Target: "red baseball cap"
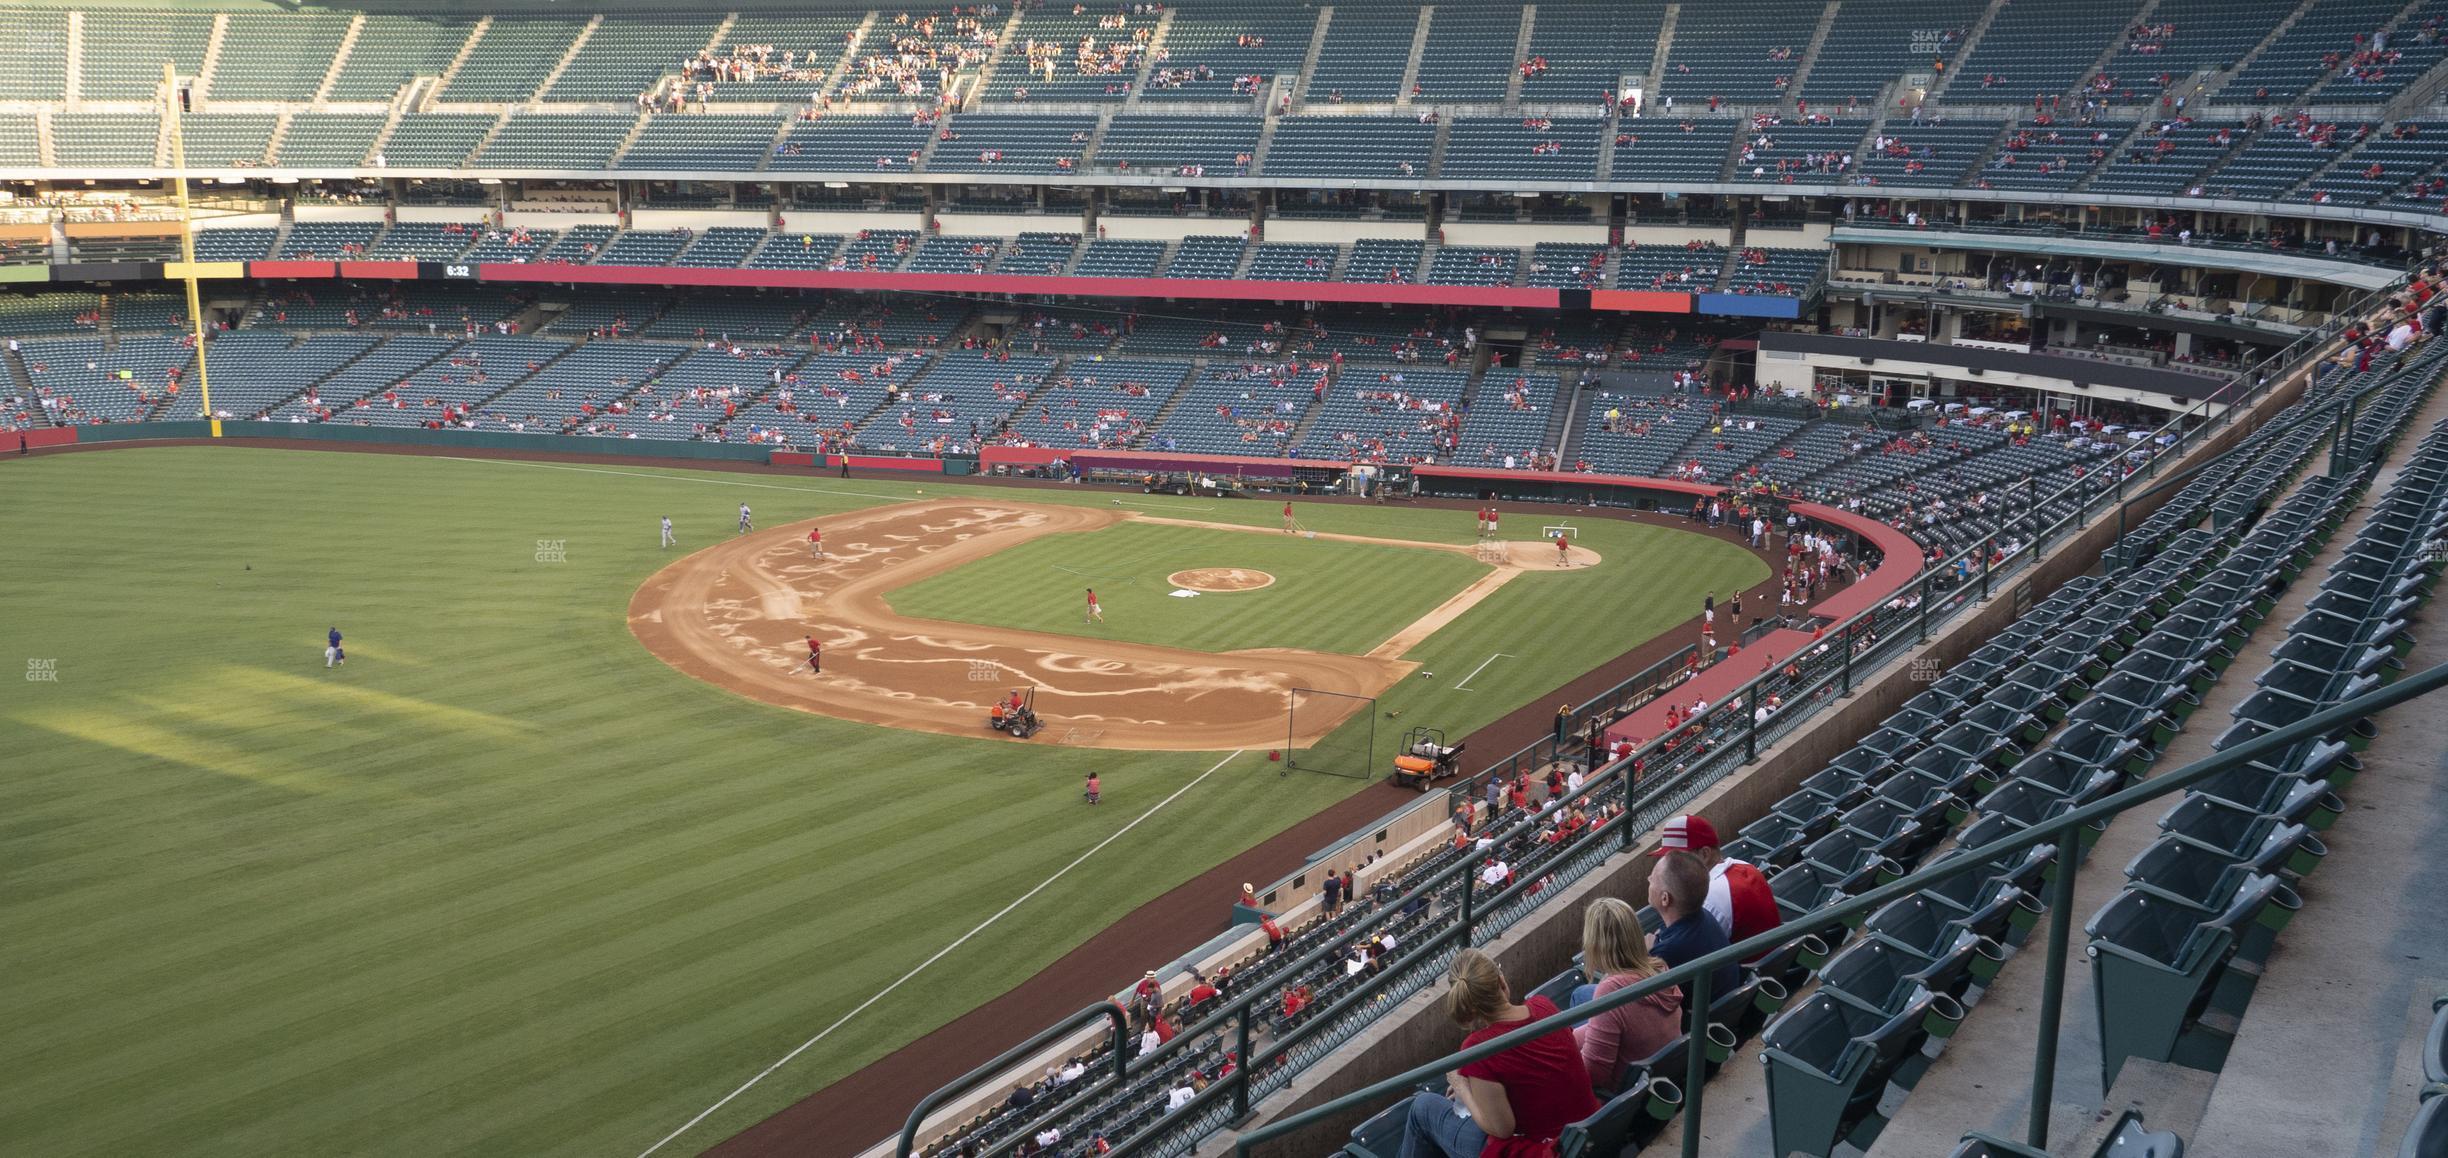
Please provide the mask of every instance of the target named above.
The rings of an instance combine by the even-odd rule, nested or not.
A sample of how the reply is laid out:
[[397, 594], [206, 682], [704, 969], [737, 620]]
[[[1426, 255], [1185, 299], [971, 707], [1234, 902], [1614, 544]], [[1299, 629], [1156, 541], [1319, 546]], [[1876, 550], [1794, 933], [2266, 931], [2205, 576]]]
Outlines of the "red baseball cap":
[[1712, 824], [1704, 818], [1688, 814], [1670, 819], [1663, 827], [1661, 835], [1661, 848], [1652, 852], [1651, 856], [1659, 856], [1669, 851], [1690, 850], [1717, 847], [1720, 842]]

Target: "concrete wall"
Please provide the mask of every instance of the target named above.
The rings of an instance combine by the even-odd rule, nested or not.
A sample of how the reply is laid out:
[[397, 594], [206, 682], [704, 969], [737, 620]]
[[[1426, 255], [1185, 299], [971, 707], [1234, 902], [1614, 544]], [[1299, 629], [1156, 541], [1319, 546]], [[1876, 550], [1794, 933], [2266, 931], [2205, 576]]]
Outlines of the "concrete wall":
[[1011, 237], [1024, 232], [1083, 233], [1083, 215], [1075, 210], [1041, 214], [965, 213], [947, 210], [936, 214], [940, 232], [945, 235]]
[[1591, 244], [1605, 244], [1608, 234], [1607, 226], [1601, 220], [1590, 224], [1448, 222], [1443, 228], [1445, 245], [1459, 245], [1526, 248], [1541, 242]]
[[249, 213], [230, 215], [212, 218], [208, 223], [199, 221], [196, 227], [198, 234], [220, 229], [251, 228], [276, 228], [282, 223], [279, 213]]
[[1266, 241], [1323, 244], [1341, 244], [1362, 239], [1387, 239], [1424, 241], [1427, 237], [1425, 222], [1395, 222], [1336, 219], [1273, 219], [1264, 226]]
[[636, 209], [631, 212], [631, 226], [639, 230], [704, 229], [721, 227], [765, 229], [772, 220], [767, 210], [650, 209]]
[[382, 222], [388, 217], [383, 206], [327, 205], [301, 204], [294, 207], [293, 216], [297, 222]]
[[1730, 230], [1721, 226], [1628, 225], [1624, 230], [1624, 239], [1627, 244], [1643, 247], [1680, 247], [1694, 241], [1721, 246], [1730, 246]]
[[[1751, 246], [1770, 248], [1826, 248], [1834, 225], [1826, 222], [1809, 222], [1797, 228], [1752, 228], [1746, 232], [1746, 243]], [[1772, 196], [1766, 200], [1778, 200]]]
[[854, 235], [867, 229], [917, 230], [922, 227], [922, 216], [916, 210], [872, 213], [861, 211], [817, 211], [795, 210], [782, 213], [783, 229], [788, 232]]
[[400, 206], [395, 210], [397, 222], [442, 222], [475, 223], [490, 220], [491, 209], [483, 207], [447, 206]]
[[1168, 216], [1161, 217], [1103, 214], [1098, 217], [1098, 227], [1107, 238], [1173, 241], [1192, 236], [1245, 236], [1249, 227], [1247, 217], [1220, 216], [1180, 218]]
[[556, 210], [508, 209], [502, 214], [505, 227], [540, 229], [564, 229], [580, 225], [598, 225], [619, 226], [621, 217], [615, 212], [564, 211]]

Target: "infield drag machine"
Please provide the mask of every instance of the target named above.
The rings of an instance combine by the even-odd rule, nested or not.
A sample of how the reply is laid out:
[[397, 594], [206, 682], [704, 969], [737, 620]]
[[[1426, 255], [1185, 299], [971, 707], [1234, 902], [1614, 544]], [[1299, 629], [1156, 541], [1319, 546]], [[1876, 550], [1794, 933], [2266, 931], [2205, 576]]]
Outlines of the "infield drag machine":
[[1416, 725], [1404, 733], [1390, 779], [1396, 787], [1414, 787], [1423, 792], [1428, 791], [1436, 780], [1459, 775], [1459, 758], [1465, 745], [1447, 745], [1441, 729]]
[[1034, 687], [1013, 690], [1008, 697], [998, 701], [990, 707], [987, 723], [990, 729], [1006, 733], [1017, 739], [1027, 739], [1041, 729], [1042, 722], [1034, 710]]

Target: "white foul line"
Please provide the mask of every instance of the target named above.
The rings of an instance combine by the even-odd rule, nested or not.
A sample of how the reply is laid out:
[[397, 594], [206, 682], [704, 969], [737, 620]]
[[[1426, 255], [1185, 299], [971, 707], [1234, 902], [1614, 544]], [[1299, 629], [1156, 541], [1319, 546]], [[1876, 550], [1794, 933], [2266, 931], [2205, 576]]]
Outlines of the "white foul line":
[[1495, 653], [1455, 685], [1453, 691], [1468, 690], [1467, 683], [1497, 658], [1517, 658], [1507, 653]]
[[1207, 770], [1115, 831], [1080, 856], [873, 995], [666, 1136], [641, 1152], [638, 1158], [648, 1158], [791, 1061], [932, 964], [947, 955], [1040, 892], [1218, 770], [1245, 750], [1235, 750]]

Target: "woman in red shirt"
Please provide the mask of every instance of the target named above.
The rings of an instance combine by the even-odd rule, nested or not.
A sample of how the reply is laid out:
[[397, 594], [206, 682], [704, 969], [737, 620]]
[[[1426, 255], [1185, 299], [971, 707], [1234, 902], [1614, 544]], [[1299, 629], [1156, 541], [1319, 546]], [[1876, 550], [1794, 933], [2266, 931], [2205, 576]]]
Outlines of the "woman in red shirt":
[[[1400, 1158], [1522, 1158], [1551, 1153], [1563, 1127], [1594, 1114], [1599, 1107], [1572, 1032], [1561, 1028], [1500, 1053], [1459, 1068], [1449, 1082], [1449, 1095], [1421, 1093], [1412, 1101]], [[1544, 997], [1534, 995], [1526, 1005], [1514, 1001], [1499, 967], [1482, 951], [1465, 948], [1454, 960], [1445, 1004], [1449, 1016], [1469, 1032], [1462, 1045], [1466, 1049], [1556, 1014], [1556, 1006]]]

